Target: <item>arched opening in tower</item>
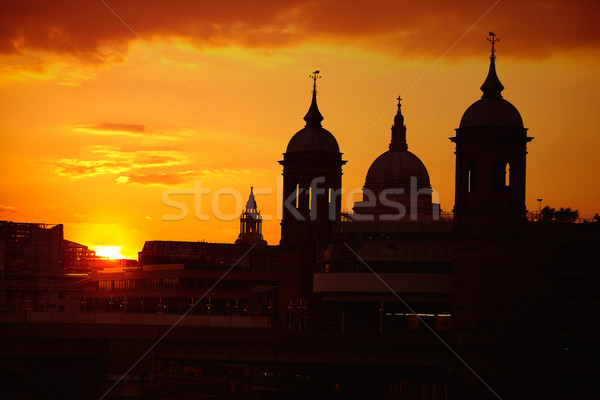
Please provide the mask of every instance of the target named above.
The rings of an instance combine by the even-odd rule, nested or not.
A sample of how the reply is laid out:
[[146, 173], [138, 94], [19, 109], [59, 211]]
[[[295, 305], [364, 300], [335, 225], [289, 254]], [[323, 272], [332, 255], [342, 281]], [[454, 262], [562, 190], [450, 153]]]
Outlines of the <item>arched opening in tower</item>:
[[497, 160], [494, 164], [494, 191], [499, 192], [507, 191], [510, 186], [510, 165], [507, 159], [502, 158]]
[[467, 191], [468, 193], [475, 192], [476, 188], [476, 175], [475, 162], [472, 158], [468, 160], [467, 165]]

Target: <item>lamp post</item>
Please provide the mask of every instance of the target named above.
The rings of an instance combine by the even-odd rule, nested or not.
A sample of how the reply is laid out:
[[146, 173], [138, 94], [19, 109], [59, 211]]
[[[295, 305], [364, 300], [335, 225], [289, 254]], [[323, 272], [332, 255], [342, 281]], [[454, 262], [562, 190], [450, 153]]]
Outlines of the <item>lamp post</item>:
[[538, 219], [541, 219], [541, 203], [543, 199], [542, 198], [538, 198], [537, 200], [539, 204], [538, 213]]

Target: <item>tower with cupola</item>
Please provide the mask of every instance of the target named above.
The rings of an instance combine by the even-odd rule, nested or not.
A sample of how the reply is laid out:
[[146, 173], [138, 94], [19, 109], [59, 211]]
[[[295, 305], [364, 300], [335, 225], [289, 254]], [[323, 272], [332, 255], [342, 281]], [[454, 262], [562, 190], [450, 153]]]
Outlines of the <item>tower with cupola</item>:
[[312, 99], [308, 112], [304, 117], [305, 127], [296, 133], [290, 140], [280, 163], [283, 167], [283, 208], [281, 228], [281, 245], [290, 245], [307, 244], [318, 245], [328, 242], [331, 237], [333, 223], [340, 218], [341, 206], [341, 187], [342, 167], [345, 163], [342, 158], [337, 141], [333, 135], [321, 125], [323, 118], [317, 105], [316, 80], [320, 78], [318, 70], [311, 75], [313, 79]]
[[[313, 276], [318, 260], [332, 238], [334, 225], [341, 217], [341, 185], [343, 160], [337, 141], [333, 135], [322, 126], [323, 117], [318, 108], [316, 82], [320, 76], [318, 70], [311, 75], [313, 81], [312, 100], [308, 111], [304, 117], [305, 127], [292, 136], [280, 163], [283, 167], [283, 195], [280, 252], [280, 305], [282, 310], [288, 310], [282, 317], [282, 323], [289, 327], [302, 325], [302, 321], [298, 321], [300, 310], [313, 306]], [[306, 318], [306, 310], [301, 318]]]
[[253, 187], [252, 186], [250, 192], [244, 212], [240, 215], [240, 232], [235, 244], [261, 244], [266, 245], [267, 243], [264, 239], [262, 233], [262, 218], [256, 203], [253, 191]]
[[533, 139], [528, 136], [519, 111], [501, 95], [504, 88], [497, 75], [495, 62], [496, 58], [495, 51], [496, 35], [490, 34], [490, 41], [492, 45], [488, 75], [481, 87], [483, 94], [481, 98], [470, 106], [465, 112], [456, 131], [456, 136], [450, 139], [456, 144], [456, 164], [454, 226], [455, 232], [472, 233], [480, 233], [511, 232], [517, 230], [525, 222], [526, 214], [525, 199], [527, 143]]
[[[455, 347], [466, 365], [475, 365], [480, 376], [485, 377], [486, 384], [497, 390], [506, 398], [531, 398], [537, 396], [538, 385], [532, 383], [539, 372], [539, 355], [535, 351], [539, 338], [531, 334], [539, 323], [539, 310], [535, 300], [539, 295], [539, 264], [534, 260], [531, 239], [528, 235], [526, 226], [525, 188], [527, 143], [531, 141], [518, 110], [501, 95], [504, 88], [496, 73], [495, 43], [499, 40], [490, 32], [491, 52], [488, 74], [481, 88], [483, 95], [464, 112], [453, 141], [456, 145], [456, 165], [455, 200], [451, 256], [452, 262], [452, 283], [451, 300], [452, 328], [456, 338]], [[462, 365], [457, 365], [463, 373], [465, 391], [458, 396], [463, 399], [497, 398], [485, 387], [478, 385], [478, 379]]]

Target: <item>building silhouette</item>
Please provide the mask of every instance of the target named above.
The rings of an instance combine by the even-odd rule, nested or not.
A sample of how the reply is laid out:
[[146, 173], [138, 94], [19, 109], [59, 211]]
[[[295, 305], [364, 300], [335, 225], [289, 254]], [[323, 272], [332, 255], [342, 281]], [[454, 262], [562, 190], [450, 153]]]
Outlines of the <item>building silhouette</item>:
[[238, 244], [259, 244], [266, 245], [267, 243], [264, 239], [262, 233], [262, 219], [255, 200], [252, 186], [251, 189], [250, 194], [244, 211], [240, 217], [240, 233], [235, 243]]
[[427, 169], [420, 159], [408, 150], [405, 126], [399, 96], [398, 101], [398, 109], [391, 130], [391, 139], [388, 151], [382, 154], [372, 163], [367, 172], [363, 192], [363, 201], [355, 204], [353, 219], [380, 221], [410, 219], [415, 220], [436, 219], [439, 215], [439, 204], [434, 209], [432, 201], [432, 190]]
[[[235, 243], [218, 243], [148, 240], [139, 254], [137, 265], [111, 265], [107, 268], [69, 269], [61, 262], [83, 248], [62, 242], [62, 229], [2, 223], [3, 278], [0, 357], [5, 373], [0, 391], [13, 396], [25, 393], [40, 399], [47, 392], [31, 388], [39, 381], [60, 391], [61, 398], [98, 397], [115, 385], [108, 398], [188, 398], [201, 395], [225, 398], [370, 398], [389, 399], [598, 398], [600, 343], [600, 285], [597, 249], [600, 245], [600, 224], [529, 220], [525, 204], [527, 144], [530, 140], [519, 111], [501, 95], [504, 89], [496, 71], [495, 36], [491, 34], [492, 50], [481, 98], [467, 108], [451, 141], [456, 145], [455, 205], [452, 215], [443, 214], [433, 201], [430, 176], [423, 162], [409, 150], [400, 102], [392, 124], [389, 148], [372, 163], [366, 174], [362, 201], [355, 203], [352, 213], [341, 213], [342, 168], [345, 163], [334, 135], [322, 126], [323, 117], [317, 105], [317, 70], [313, 75], [313, 90], [305, 127], [292, 136], [280, 163], [283, 169], [283, 213], [280, 244], [268, 245], [262, 236], [262, 221], [252, 190], [240, 219], [240, 233]], [[88, 374], [80, 372], [81, 365], [93, 365]]]

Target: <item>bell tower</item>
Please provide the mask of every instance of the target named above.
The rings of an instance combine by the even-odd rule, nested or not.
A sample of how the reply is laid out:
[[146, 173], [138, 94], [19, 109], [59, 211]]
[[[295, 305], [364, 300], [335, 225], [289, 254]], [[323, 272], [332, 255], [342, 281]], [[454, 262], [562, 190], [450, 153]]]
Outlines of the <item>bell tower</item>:
[[292, 137], [283, 156], [283, 160], [278, 162], [283, 166], [283, 203], [281, 245], [318, 244], [327, 243], [331, 237], [333, 223], [341, 217], [341, 181], [343, 160], [336, 139], [330, 132], [323, 128], [321, 122], [323, 118], [317, 105], [316, 81], [320, 76], [318, 70], [309, 76], [313, 79], [312, 101], [308, 111], [304, 118], [306, 125]]
[[333, 135], [321, 125], [323, 118], [317, 105], [316, 81], [320, 76], [318, 70], [309, 76], [313, 79], [312, 100], [308, 111], [304, 117], [306, 125], [291, 138], [280, 163], [283, 167], [283, 208], [281, 226], [279, 303], [282, 311], [281, 324], [289, 329], [305, 325], [309, 314], [314, 314], [318, 308], [315, 304], [316, 299], [313, 295], [313, 275], [316, 269], [317, 261], [332, 237], [334, 223], [341, 218], [341, 189], [342, 167], [345, 163], [342, 158], [337, 141]]
[[[455, 183], [454, 232], [451, 248], [452, 272], [451, 310], [456, 350], [467, 364], [474, 365], [489, 387], [496, 389], [506, 398], [524, 398], [537, 397], [530, 391], [539, 390], [539, 385], [531, 384], [539, 365], [533, 342], [539, 340], [538, 335], [530, 335], [539, 321], [534, 315], [538, 312], [534, 292], [539, 276], [536, 264], [532, 262], [532, 251], [526, 227], [525, 187], [527, 143], [531, 141], [518, 110], [502, 96], [503, 87], [496, 73], [495, 52], [496, 36], [490, 32], [491, 54], [488, 74], [481, 88], [483, 96], [467, 109], [452, 140], [456, 145], [456, 179]], [[456, 398], [467, 399], [498, 398], [484, 387], [462, 366], [457, 366], [461, 370], [463, 391]]]
[[264, 239], [262, 233], [262, 218], [260, 212], [257, 207], [253, 192], [253, 187], [251, 187], [250, 194], [244, 211], [240, 217], [240, 232], [235, 244], [259, 244], [266, 245], [267, 243]]
[[502, 97], [504, 87], [497, 76], [495, 64], [495, 44], [500, 40], [491, 32], [488, 40], [492, 45], [488, 75], [481, 88], [483, 93], [482, 98], [470, 106], [463, 115], [455, 137], [449, 139], [456, 144], [456, 164], [454, 226], [455, 232], [472, 233], [480, 233], [509, 232], [517, 230], [525, 222], [526, 214], [525, 200], [527, 143], [531, 141], [518, 110], [509, 102]]

